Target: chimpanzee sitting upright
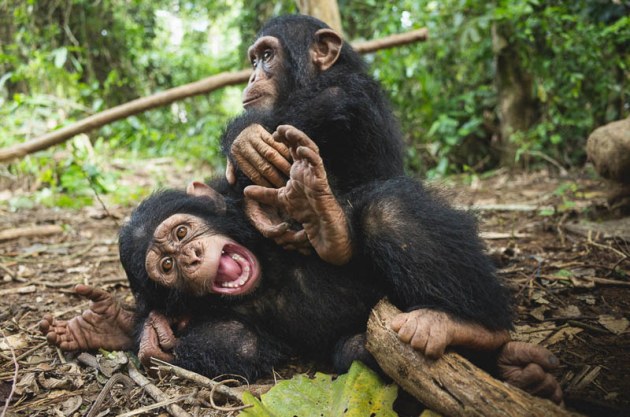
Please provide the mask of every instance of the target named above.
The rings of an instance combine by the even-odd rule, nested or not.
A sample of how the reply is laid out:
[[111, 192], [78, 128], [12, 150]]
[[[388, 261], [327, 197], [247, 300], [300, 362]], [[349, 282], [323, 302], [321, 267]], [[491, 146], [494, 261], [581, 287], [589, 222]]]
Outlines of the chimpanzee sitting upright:
[[[259, 185], [280, 187], [284, 185], [290, 168], [290, 156], [287, 148], [272, 139], [272, 133], [282, 134], [283, 125], [290, 125], [304, 132], [317, 143], [321, 155], [325, 162], [330, 184], [339, 197], [360, 185], [379, 179], [393, 178], [403, 174], [403, 142], [398, 124], [380, 87], [367, 73], [365, 63], [356, 51], [323, 22], [309, 16], [292, 15], [272, 19], [262, 28], [248, 53], [254, 69], [243, 95], [244, 113], [229, 124], [222, 138], [222, 149], [229, 158], [226, 176], [239, 190], [252, 182]], [[287, 224], [274, 230], [265, 230], [265, 234], [288, 248], [300, 247], [300, 243], [307, 243], [304, 234], [287, 230]], [[336, 263], [343, 262], [343, 245], [340, 241], [331, 252], [340, 254], [334, 258], [325, 260]]]

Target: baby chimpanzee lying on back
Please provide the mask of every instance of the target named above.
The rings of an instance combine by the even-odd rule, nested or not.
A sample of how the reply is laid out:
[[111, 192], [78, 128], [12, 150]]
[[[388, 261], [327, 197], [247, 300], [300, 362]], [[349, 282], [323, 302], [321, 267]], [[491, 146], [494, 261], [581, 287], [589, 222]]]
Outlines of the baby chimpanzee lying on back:
[[[130, 323], [135, 320], [140, 358], [146, 363], [151, 355], [210, 376], [233, 372], [254, 379], [294, 354], [326, 360], [332, 358], [341, 370], [357, 358], [371, 362], [362, 342], [369, 311], [378, 299], [386, 295], [404, 312], [392, 324], [402, 340], [431, 357], [439, 357], [448, 345], [486, 351], [498, 350], [509, 341], [510, 310], [505, 290], [499, 283], [477, 237], [474, 220], [465, 213], [451, 209], [425, 191], [420, 184], [406, 177], [377, 181], [356, 189], [351, 207], [336, 201], [327, 183], [326, 174], [315, 144], [304, 134], [296, 129], [287, 131], [283, 138], [291, 149], [294, 161], [287, 186], [277, 189], [247, 187], [246, 195], [261, 205], [256, 218], [261, 229], [277, 226], [262, 205], [276, 206], [301, 224], [319, 258], [286, 251], [257, 232], [244, 217], [242, 198], [231, 194], [221, 181], [213, 184], [219, 191], [195, 182], [186, 193], [172, 190], [154, 194], [135, 210], [120, 236], [121, 259], [138, 303], [134, 320], [101, 291], [80, 285], [76, 291], [97, 302], [85, 315], [63, 323], [46, 316], [41, 327], [50, 342], [66, 350], [86, 349], [99, 347], [124, 348], [134, 345]], [[498, 355], [504, 378], [560, 402], [561, 392], [558, 383], [540, 367], [553, 368], [554, 358], [543, 348], [509, 342]], [[329, 248], [327, 242], [350, 241], [350, 262], [336, 266], [323, 261]], [[104, 344], [101, 334], [113, 331], [113, 336]]]

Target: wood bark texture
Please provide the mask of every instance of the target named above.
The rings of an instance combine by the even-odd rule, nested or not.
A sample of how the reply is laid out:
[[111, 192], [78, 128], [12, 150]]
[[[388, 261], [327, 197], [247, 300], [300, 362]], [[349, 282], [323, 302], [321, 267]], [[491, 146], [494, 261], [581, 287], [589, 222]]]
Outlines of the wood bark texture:
[[343, 33], [342, 28], [341, 18], [338, 5], [337, 0], [299, 0], [297, 2], [300, 13], [312, 16], [326, 23], [333, 29], [339, 33]]
[[438, 360], [430, 360], [414, 350], [409, 344], [400, 342], [395, 332], [390, 329], [389, 321], [401, 311], [383, 299], [373, 310], [368, 321], [367, 347], [387, 375], [394, 379], [398, 385], [411, 394], [429, 408], [445, 416], [512, 417], [516, 416], [541, 417], [579, 416], [547, 400], [535, 397], [519, 389], [497, 380], [456, 353], [448, 353]]

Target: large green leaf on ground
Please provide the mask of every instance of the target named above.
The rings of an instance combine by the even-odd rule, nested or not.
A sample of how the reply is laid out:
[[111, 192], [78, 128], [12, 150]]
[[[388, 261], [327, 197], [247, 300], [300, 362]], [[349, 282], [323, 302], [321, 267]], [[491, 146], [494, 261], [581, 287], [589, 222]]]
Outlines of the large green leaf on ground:
[[363, 417], [367, 416], [380, 417], [393, 417], [397, 415], [392, 408], [393, 403], [397, 396], [397, 386], [384, 384], [377, 374], [359, 362], [354, 362], [349, 371], [335, 379], [330, 375], [318, 373], [312, 379], [303, 374], [297, 375], [290, 380], [282, 381], [267, 393], [262, 395], [260, 401], [249, 393], [245, 393], [243, 402], [254, 406], [241, 412], [238, 417]]

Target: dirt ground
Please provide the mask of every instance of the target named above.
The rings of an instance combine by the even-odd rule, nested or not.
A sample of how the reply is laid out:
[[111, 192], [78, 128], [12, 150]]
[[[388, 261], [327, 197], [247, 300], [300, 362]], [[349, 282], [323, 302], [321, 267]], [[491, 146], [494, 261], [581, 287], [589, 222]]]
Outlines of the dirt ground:
[[[562, 367], [556, 374], [564, 389], [567, 406], [590, 416], [630, 416], [630, 250], [630, 218], [613, 224], [602, 233], [579, 224], [588, 220], [600, 224], [605, 210], [606, 184], [580, 173], [562, 176], [539, 172], [526, 175], [495, 174], [489, 178], [466, 184], [439, 184], [446, 195], [457, 205], [474, 209], [479, 214], [481, 231], [490, 252], [513, 291], [518, 314], [515, 338], [545, 345], [561, 359]], [[86, 415], [95, 416], [116, 415], [156, 403], [141, 387], [124, 385], [104, 386], [110, 376], [128, 372], [116, 357], [106, 352], [93, 352], [99, 359], [98, 366], [73, 354], [64, 354], [48, 346], [38, 330], [38, 322], [46, 312], [61, 318], [71, 318], [87, 307], [87, 303], [73, 294], [72, 287], [78, 283], [89, 283], [117, 293], [126, 302], [132, 303], [117, 252], [117, 232], [130, 208], [112, 206], [87, 208], [77, 211], [42, 208], [11, 213], [0, 206], [0, 231], [35, 226], [61, 226], [45, 236], [22, 237], [0, 241], [0, 403], [11, 397], [8, 416], [75, 416]], [[170, 398], [175, 398], [183, 409], [198, 416], [231, 416], [239, 412], [213, 410], [208, 403], [208, 389], [178, 377], [162, 376], [149, 379]], [[142, 415], [168, 415], [164, 408], [143, 411]], [[102, 391], [105, 396], [103, 402], [96, 399]]]

